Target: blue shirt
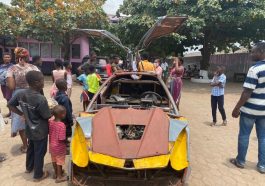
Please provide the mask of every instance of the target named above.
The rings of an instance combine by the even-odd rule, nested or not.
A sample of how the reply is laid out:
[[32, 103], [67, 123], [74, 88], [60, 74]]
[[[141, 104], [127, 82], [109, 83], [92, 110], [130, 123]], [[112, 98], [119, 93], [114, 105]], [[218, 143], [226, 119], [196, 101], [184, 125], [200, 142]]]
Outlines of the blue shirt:
[[212, 96], [220, 96], [224, 95], [226, 80], [226, 76], [223, 74], [219, 75], [221, 76], [215, 76], [211, 82], [214, 83], [221, 83], [221, 86], [216, 86], [212, 87], [212, 91], [211, 92]]
[[81, 74], [77, 79], [83, 84], [83, 90], [89, 91], [88, 90], [87, 77], [85, 74]]
[[253, 66], [249, 69], [246, 79], [243, 86], [245, 88], [252, 89], [253, 91], [252, 95], [241, 109], [241, 114], [243, 114], [249, 117], [255, 118], [259, 117], [260, 118], [265, 118], [265, 59], [264, 61], [260, 61], [258, 62]]

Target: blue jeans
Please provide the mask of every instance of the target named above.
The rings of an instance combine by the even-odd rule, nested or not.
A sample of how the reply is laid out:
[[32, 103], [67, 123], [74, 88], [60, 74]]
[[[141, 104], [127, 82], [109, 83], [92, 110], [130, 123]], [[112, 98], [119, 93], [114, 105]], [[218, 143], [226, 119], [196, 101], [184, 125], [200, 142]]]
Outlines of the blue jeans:
[[265, 167], [265, 118], [250, 118], [245, 116], [241, 114], [240, 119], [240, 129], [238, 139], [238, 155], [236, 158], [239, 163], [243, 165], [245, 164], [245, 158], [247, 153], [249, 142], [249, 137], [253, 127], [255, 123], [256, 125], [256, 132], [258, 140], [258, 164], [257, 166], [261, 167]]

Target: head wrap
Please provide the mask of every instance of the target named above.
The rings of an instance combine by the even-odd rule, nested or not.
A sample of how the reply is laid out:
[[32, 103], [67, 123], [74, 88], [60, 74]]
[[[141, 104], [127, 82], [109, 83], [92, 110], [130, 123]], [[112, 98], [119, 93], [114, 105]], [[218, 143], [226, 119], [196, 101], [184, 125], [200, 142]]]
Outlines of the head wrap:
[[16, 49], [15, 47], [14, 54], [15, 52], [15, 57], [18, 58], [30, 57], [29, 56], [29, 51], [26, 49], [21, 47], [17, 47]]

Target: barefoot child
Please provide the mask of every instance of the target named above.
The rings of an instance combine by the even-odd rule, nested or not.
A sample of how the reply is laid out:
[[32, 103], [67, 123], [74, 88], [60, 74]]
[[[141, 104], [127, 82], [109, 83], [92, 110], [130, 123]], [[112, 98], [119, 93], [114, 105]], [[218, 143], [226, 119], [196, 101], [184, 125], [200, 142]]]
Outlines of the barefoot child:
[[84, 112], [88, 106], [89, 102], [88, 91], [88, 86], [87, 82], [88, 70], [89, 65], [83, 65], [83, 67], [81, 67], [81, 69], [83, 72], [77, 79], [82, 86], [83, 86], [83, 90], [81, 95], [81, 99], [83, 103], [83, 106]]
[[58, 105], [53, 108], [53, 110], [54, 120], [50, 120], [49, 123], [49, 150], [51, 154], [51, 157], [55, 173], [54, 178], [57, 180], [54, 182], [58, 183], [62, 182], [67, 181], [67, 176], [63, 176], [63, 171], [62, 167], [65, 163], [66, 149], [66, 128], [63, 122], [61, 121], [65, 118], [66, 114], [66, 110], [63, 106], [59, 105]]
[[[18, 91], [16, 95], [12, 97], [8, 104], [11, 111], [19, 115], [25, 119], [26, 128], [25, 129], [26, 135], [28, 139], [28, 146], [26, 158], [26, 173], [34, 172], [34, 181], [40, 181], [48, 177], [49, 175], [48, 171], [43, 171], [44, 157], [47, 151], [48, 133], [48, 120], [51, 116], [51, 115], [46, 98], [39, 92], [44, 88], [44, 77], [42, 73], [38, 71], [29, 71], [26, 75], [26, 80], [29, 86], [29, 89], [25, 89]], [[17, 108], [17, 105], [21, 107], [22, 111]]]
[[72, 108], [72, 104], [70, 99], [69, 98], [66, 93], [67, 87], [67, 83], [65, 79], [58, 79], [56, 82], [56, 86], [58, 89], [58, 91], [56, 95], [55, 99], [59, 105], [65, 107], [66, 111], [66, 117], [62, 120], [66, 127], [66, 138], [70, 137], [72, 136], [72, 132], [73, 120], [72, 112], [73, 112]]

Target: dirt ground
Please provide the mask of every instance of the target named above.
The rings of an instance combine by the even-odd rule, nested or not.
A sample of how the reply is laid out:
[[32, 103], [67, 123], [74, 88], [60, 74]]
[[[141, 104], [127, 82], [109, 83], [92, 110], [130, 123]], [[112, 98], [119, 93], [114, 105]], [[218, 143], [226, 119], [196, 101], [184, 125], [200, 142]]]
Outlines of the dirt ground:
[[[257, 139], [254, 131], [252, 132], [249, 149], [247, 156], [247, 164], [245, 169], [238, 169], [229, 164], [228, 159], [236, 156], [237, 146], [238, 124], [238, 119], [231, 118], [231, 112], [239, 97], [242, 89], [242, 84], [228, 83], [225, 99], [225, 107], [228, 118], [228, 126], [222, 126], [210, 127], [211, 120], [210, 97], [210, 87], [207, 85], [194, 84], [185, 80], [180, 109], [180, 114], [188, 118], [190, 124], [191, 134], [191, 162], [192, 172], [187, 185], [191, 186], [210, 185], [208, 186], [235, 185], [264, 185], [265, 181], [265, 176], [257, 172], [255, 168], [257, 160]], [[19, 185], [20, 186], [43, 185], [68, 185], [65, 183], [59, 184], [55, 184], [53, 179], [51, 178], [37, 184], [32, 181], [32, 174], [25, 174], [25, 154], [21, 154], [19, 150], [20, 145], [20, 141], [19, 137], [13, 138], [10, 137], [10, 121], [0, 133], [0, 153], [6, 155], [8, 159], [4, 162], [0, 164], [0, 185], [7, 186]], [[74, 111], [76, 114], [83, 109], [79, 99], [81, 90], [81, 86], [75, 85], [73, 88], [73, 94], [71, 98], [73, 103]], [[53, 172], [49, 154], [47, 153], [45, 160], [45, 169]], [[0, 94], [0, 107], [5, 114], [7, 110], [5, 107], [6, 103]], [[45, 89], [45, 93], [48, 97], [51, 82], [47, 79]], [[222, 120], [218, 114], [219, 126]]]

